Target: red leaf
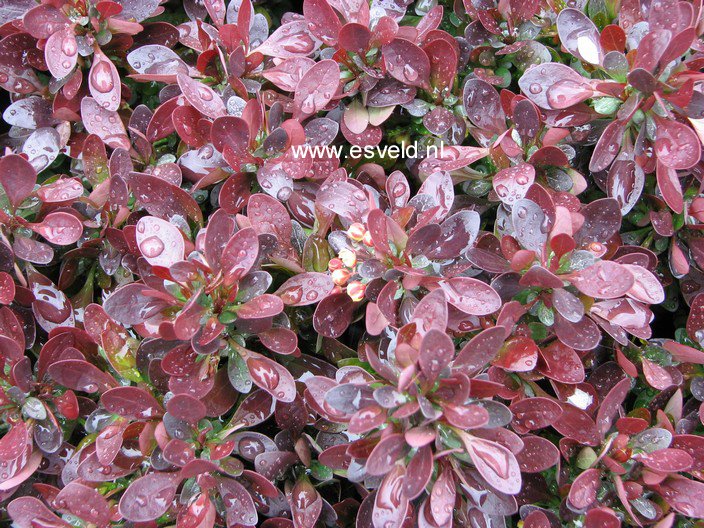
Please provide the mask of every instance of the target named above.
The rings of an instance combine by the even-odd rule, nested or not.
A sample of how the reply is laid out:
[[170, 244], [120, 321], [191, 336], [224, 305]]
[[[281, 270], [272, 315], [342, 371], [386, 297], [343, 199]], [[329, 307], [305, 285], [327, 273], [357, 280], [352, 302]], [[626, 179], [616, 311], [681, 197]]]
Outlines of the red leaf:
[[597, 492], [601, 484], [601, 470], [593, 468], [580, 473], [574, 481], [570, 489], [568, 497], [569, 502], [577, 509], [582, 509], [586, 508], [596, 500]]
[[294, 98], [294, 117], [301, 120], [316, 113], [326, 107], [327, 105], [336, 94], [340, 80], [340, 70], [337, 62], [330, 60], [322, 60], [310, 68], [302, 77], [296, 86]]
[[16, 208], [32, 193], [36, 180], [36, 172], [30, 163], [22, 157], [16, 154], [12, 154], [0, 158], [0, 182], [11, 205]]

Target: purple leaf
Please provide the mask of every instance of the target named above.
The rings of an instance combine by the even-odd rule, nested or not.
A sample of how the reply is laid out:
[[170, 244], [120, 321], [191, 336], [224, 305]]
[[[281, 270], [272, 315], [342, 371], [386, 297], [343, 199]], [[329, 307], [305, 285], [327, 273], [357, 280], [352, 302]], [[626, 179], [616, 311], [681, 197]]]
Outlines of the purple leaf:
[[319, 518], [323, 507], [323, 499], [307, 478], [304, 477], [299, 479], [293, 487], [291, 491], [291, 511], [295, 528], [306, 528], [315, 525]]
[[429, 87], [430, 63], [427, 54], [420, 48], [411, 42], [401, 38], [395, 38], [392, 42], [382, 48], [382, 53], [385, 67], [388, 73], [394, 78], [406, 84], [423, 88]]
[[15, 524], [19, 528], [33, 528], [38, 525], [49, 526], [59, 528], [68, 528], [71, 526], [53, 513], [37, 498], [29, 496], [23, 496], [15, 499], [7, 505], [7, 512]]
[[443, 331], [436, 329], [431, 329], [425, 335], [421, 343], [419, 359], [419, 364], [422, 371], [430, 381], [435, 380], [440, 373], [452, 360], [454, 356], [454, 344], [449, 336]]
[[440, 285], [447, 297], [449, 303], [464, 312], [471, 315], [487, 315], [496, 312], [501, 306], [501, 300], [499, 296], [493, 288], [477, 279], [466, 277], [456, 277], [448, 280], [443, 281]]
[[571, 505], [575, 508], [581, 510], [586, 508], [592, 504], [597, 498], [597, 492], [601, 484], [601, 473], [600, 469], [590, 468], [579, 474], [572, 484], [569, 492], [568, 499]]
[[470, 79], [464, 84], [463, 95], [463, 104], [466, 112], [469, 118], [477, 128], [497, 134], [501, 134], [506, 128], [505, 115], [500, 102], [499, 95], [495, 88], [485, 81], [478, 79]]
[[601, 48], [599, 31], [594, 23], [583, 13], [576, 9], [568, 8], [560, 11], [557, 20], [557, 26], [558, 34], [563, 45], [571, 54], [584, 61], [594, 65], [601, 64], [603, 57], [603, 52]]
[[573, 349], [562, 343], [558, 340], [555, 340], [546, 347], [540, 348], [540, 354], [541, 360], [538, 365], [538, 371], [542, 374], [549, 378], [562, 383], [571, 384], [581, 383], [585, 377], [584, 367], [581, 359]]
[[429, 444], [421, 447], [411, 459], [408, 465], [406, 475], [403, 481], [403, 487], [402, 491], [404, 495], [408, 500], [412, 500], [419, 496], [425, 489], [432, 475], [433, 467], [433, 452]]
[[434, 519], [438, 526], [443, 526], [451, 523], [454, 515], [453, 511], [455, 504], [457, 491], [454, 475], [454, 471], [449, 466], [445, 466], [435, 482], [432, 489], [430, 497], [430, 508]]
[[506, 337], [506, 332], [504, 328], [500, 326], [496, 326], [485, 329], [468, 341], [458, 354], [453, 365], [462, 369], [466, 368], [470, 371], [474, 371], [483, 367], [492, 361], [500, 349]]
[[519, 465], [514, 454], [505, 447], [498, 443], [465, 434], [461, 437], [473, 463], [483, 478], [497, 491], [511, 495], [517, 494], [521, 489], [521, 477]]
[[[567, 65], [550, 62], [531, 66], [522, 76], [519, 80], [519, 85], [523, 94], [540, 108], [549, 109], [565, 108], [590, 98], [593, 92], [589, 86], [588, 81], [573, 69]], [[558, 107], [552, 106], [559, 102]]]
[[143, 217], [138, 222], [136, 228], [136, 239], [140, 252], [151, 265], [156, 266], [170, 267], [174, 263], [182, 261], [184, 257], [185, 245], [183, 237], [178, 228], [166, 221], [155, 217]]
[[44, 50], [46, 63], [52, 75], [57, 79], [63, 79], [71, 73], [77, 62], [78, 54], [77, 52], [78, 48], [76, 40], [71, 27], [67, 26], [55, 32], [47, 39]]
[[326, 106], [336, 94], [340, 80], [340, 70], [337, 62], [330, 60], [322, 60], [310, 68], [306, 72], [296, 86], [294, 98], [294, 117], [300, 120], [302, 120], [311, 115], [315, 114]]
[[220, 95], [211, 88], [205, 84], [195, 80], [183, 74], [179, 73], [177, 77], [178, 84], [187, 101], [197, 110], [203, 114], [214, 119], [223, 115], [226, 113], [225, 105]]
[[501, 201], [505, 204], [510, 206], [514, 205], [516, 201], [524, 198], [528, 190], [535, 180], [535, 170], [531, 164], [522, 163], [516, 166], [501, 170], [492, 179], [492, 183], [495, 191]]
[[670, 119], [656, 118], [657, 130], [655, 145], [655, 153], [659, 162], [671, 169], [686, 169], [690, 168], [699, 162], [701, 155], [701, 143], [696, 133], [689, 126]]
[[229, 240], [222, 251], [221, 262], [225, 285], [228, 286], [233, 284], [238, 281], [247, 274], [255, 263], [257, 259], [259, 251], [259, 244], [258, 237], [254, 229], [250, 228], [245, 228], [235, 233]]
[[258, 386], [268, 392], [277, 400], [287, 402], [291, 402], [295, 399], [296, 393], [296, 389], [294, 380], [288, 369], [269, 359], [261, 355], [250, 352], [246, 362], [252, 381]]
[[36, 181], [36, 172], [30, 163], [22, 157], [16, 154], [12, 154], [0, 158], [0, 182], [11, 205], [15, 208], [19, 206], [32, 192]]
[[102, 371], [93, 365], [85, 361], [77, 359], [66, 359], [51, 364], [48, 369], [49, 376], [61, 385], [74, 390], [91, 393], [98, 392], [102, 393], [118, 384], [111, 375]]
[[270, 294], [263, 294], [245, 303], [238, 306], [236, 312], [238, 316], [243, 319], [262, 319], [274, 317], [282, 312], [284, 307], [282, 300], [277, 296]]
[[[401, 526], [406, 515], [406, 512], [409, 506], [407, 498], [401, 492], [402, 487], [406, 472], [403, 466], [396, 464], [386, 476], [382, 482], [374, 497], [374, 506], [373, 510], [374, 528], [381, 528], [385, 526]], [[363, 528], [358, 523], [357, 528]]]
[[533, 435], [527, 435], [522, 438], [524, 445], [523, 449], [516, 455], [521, 471], [527, 473], [536, 473], [544, 471], [556, 465], [560, 458], [560, 450], [548, 439]]
[[395, 433], [387, 436], [378, 443], [371, 452], [365, 466], [366, 471], [371, 475], [378, 476], [383, 476], [390, 472], [396, 465], [396, 461], [403, 457], [408, 452], [409, 448], [402, 434]]
[[594, 298], [605, 299], [611, 299], [623, 296], [627, 292], [634, 286], [635, 280], [633, 274], [625, 266], [612, 261], [598, 261], [593, 265], [583, 270], [576, 272], [569, 276], [570, 282], [579, 290], [584, 294]]
[[119, 503], [119, 512], [126, 519], [133, 522], [146, 522], [151, 521], [164, 514], [170, 506], [182, 478], [179, 473], [159, 473], [151, 473], [132, 482], [122, 496]]
[[82, 121], [87, 131], [98, 136], [109, 146], [115, 148], [123, 148], [129, 151], [130, 145], [123, 123], [118, 113], [101, 107], [92, 97], [84, 97], [81, 102], [81, 115]]
[[53, 501], [59, 509], [71, 511], [70, 512], [85, 521], [99, 525], [109, 524], [111, 516], [111, 512], [109, 504], [100, 492], [92, 488], [74, 481], [70, 483], [59, 492]]
[[131, 419], [142, 420], [154, 418], [162, 415], [163, 411], [158, 401], [148, 392], [144, 389], [136, 387], [122, 386], [124, 387], [116, 387], [103, 393], [100, 400], [104, 408], [112, 413]]
[[326, 274], [315, 272], [307, 272], [293, 276], [289, 279], [277, 290], [276, 295], [280, 296], [285, 305], [290, 306], [303, 306], [312, 304], [326, 297], [334, 287], [331, 277]]
[[326, 337], [338, 337], [344, 333], [351, 321], [356, 308], [356, 304], [346, 292], [329, 295], [320, 302], [316, 308], [313, 318], [314, 329], [320, 334]]
[[112, 111], [118, 110], [121, 98], [121, 87], [119, 75], [115, 66], [109, 58], [100, 52], [96, 52], [93, 56], [94, 58], [88, 78], [88, 84], [90, 92], [93, 97], [98, 104], [107, 110]]
[[560, 405], [551, 399], [542, 397], [536, 397], [534, 398], [527, 398], [511, 405], [510, 408], [513, 414], [513, 422], [523, 428], [530, 430], [540, 429], [549, 426], [562, 415], [562, 409]]
[[248, 526], [254, 526], [257, 521], [257, 511], [252, 497], [245, 487], [236, 480], [222, 477], [217, 479], [218, 490], [222, 498], [226, 513], [228, 525], [242, 524]]
[[311, 35], [307, 21], [302, 18], [283, 24], [275, 31], [257, 48], [253, 51], [274, 57], [283, 58], [288, 58], [308, 55], [320, 47], [320, 42]]

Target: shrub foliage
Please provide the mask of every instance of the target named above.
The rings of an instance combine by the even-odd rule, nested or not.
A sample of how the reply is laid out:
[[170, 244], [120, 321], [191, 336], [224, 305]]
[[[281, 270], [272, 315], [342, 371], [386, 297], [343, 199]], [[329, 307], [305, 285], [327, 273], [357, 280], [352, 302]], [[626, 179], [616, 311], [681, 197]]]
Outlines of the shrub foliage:
[[163, 0], [5, 0], [0, 3], [0, 85], [8, 97], [0, 169], [0, 518], [19, 527], [362, 528], [695, 526], [704, 513], [704, 210], [702, 144], [704, 137], [704, 11], [701, 0], [392, 0], [304, 0], [299, 13], [273, 1]]

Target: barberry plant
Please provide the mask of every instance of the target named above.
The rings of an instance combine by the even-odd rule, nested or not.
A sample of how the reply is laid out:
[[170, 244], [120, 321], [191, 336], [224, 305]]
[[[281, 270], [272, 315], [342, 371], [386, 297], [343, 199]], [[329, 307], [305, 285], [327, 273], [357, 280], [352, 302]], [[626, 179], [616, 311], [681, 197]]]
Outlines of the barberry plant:
[[0, 3], [0, 87], [7, 98], [0, 141], [0, 523], [23, 528], [414, 528], [697, 527], [704, 518], [704, 162], [704, 9], [701, 0], [416, 0], [304, 0], [297, 9], [277, 1], [225, 0], [5, 0]]

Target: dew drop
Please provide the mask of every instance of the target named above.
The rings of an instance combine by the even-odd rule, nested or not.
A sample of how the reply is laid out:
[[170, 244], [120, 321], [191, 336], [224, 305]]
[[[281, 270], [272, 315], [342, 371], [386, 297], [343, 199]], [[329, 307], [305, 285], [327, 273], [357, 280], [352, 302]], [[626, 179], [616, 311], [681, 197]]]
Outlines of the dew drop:
[[110, 66], [107, 61], [100, 61], [91, 69], [90, 78], [91, 84], [99, 93], [108, 93], [113, 89], [114, 83]]
[[163, 253], [164, 249], [164, 244], [159, 238], [155, 236], [151, 236], [143, 241], [140, 245], [140, 249], [143, 255], [148, 258], [153, 258], [157, 257]]

